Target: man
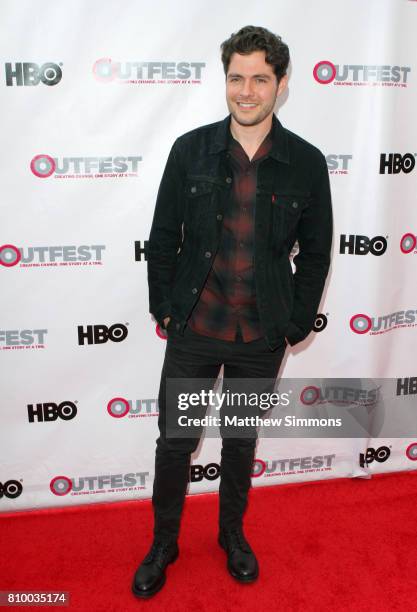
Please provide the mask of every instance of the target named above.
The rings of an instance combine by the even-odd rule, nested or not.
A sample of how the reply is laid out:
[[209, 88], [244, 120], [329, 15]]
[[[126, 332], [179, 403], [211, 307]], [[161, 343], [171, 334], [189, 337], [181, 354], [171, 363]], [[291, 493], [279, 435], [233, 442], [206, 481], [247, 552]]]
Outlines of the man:
[[[287, 87], [288, 47], [281, 39], [264, 28], [246, 26], [222, 44], [222, 60], [226, 76], [226, 98], [230, 115], [223, 121], [196, 129], [177, 139], [171, 150], [159, 188], [148, 248], [148, 274], [151, 312], [159, 323], [167, 329], [168, 338], [159, 394], [159, 437], [157, 441], [153, 502], [155, 523], [153, 545], [135, 575], [132, 589], [137, 597], [150, 597], [164, 585], [166, 566], [178, 557], [177, 537], [189, 473], [190, 455], [198, 445], [198, 437], [178, 438], [167, 435], [167, 421], [176, 405], [167, 390], [167, 379], [205, 379], [209, 387], [224, 364], [224, 383], [228, 389], [235, 379], [275, 379], [288, 343], [292, 346], [304, 339], [313, 327], [329, 266], [332, 229], [331, 205], [327, 165], [320, 151], [283, 127], [274, 115], [276, 100]], [[256, 437], [222, 437], [219, 500], [219, 543], [226, 553], [228, 570], [237, 581], [252, 582], [258, 577], [258, 561], [244, 535], [242, 524], [250, 484]], [[300, 251], [294, 259], [296, 270], [294, 275], [288, 255], [297, 239]]]

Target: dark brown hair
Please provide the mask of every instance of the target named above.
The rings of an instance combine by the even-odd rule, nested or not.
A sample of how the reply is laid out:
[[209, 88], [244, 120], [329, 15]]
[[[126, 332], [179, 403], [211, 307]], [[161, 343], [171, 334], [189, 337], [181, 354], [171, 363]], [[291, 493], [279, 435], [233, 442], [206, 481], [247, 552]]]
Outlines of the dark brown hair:
[[233, 53], [247, 55], [256, 51], [265, 51], [265, 61], [272, 66], [278, 82], [286, 74], [289, 62], [289, 48], [282, 40], [280, 36], [274, 34], [265, 28], [253, 26], [245, 26], [221, 44], [221, 58], [226, 76]]

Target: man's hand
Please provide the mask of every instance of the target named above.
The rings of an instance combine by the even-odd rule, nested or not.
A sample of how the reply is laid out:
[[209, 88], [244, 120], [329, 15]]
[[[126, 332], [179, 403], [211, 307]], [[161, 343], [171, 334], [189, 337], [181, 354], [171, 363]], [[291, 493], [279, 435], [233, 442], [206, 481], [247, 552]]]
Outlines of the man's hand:
[[166, 329], [168, 325], [171, 318], [171, 317], [167, 316], [169, 317], [165, 317], [163, 321], [164, 325], [165, 330]]

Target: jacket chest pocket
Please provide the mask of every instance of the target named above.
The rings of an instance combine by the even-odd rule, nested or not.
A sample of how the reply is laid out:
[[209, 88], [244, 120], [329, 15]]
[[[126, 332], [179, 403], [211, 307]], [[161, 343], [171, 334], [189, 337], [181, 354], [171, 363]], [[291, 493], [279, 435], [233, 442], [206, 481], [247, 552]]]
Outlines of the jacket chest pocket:
[[213, 205], [213, 197], [214, 183], [206, 180], [196, 179], [189, 177], [186, 182], [185, 189], [185, 224], [191, 229], [197, 229], [210, 215]]
[[298, 195], [273, 193], [272, 197], [272, 224], [273, 236], [275, 240], [285, 240], [295, 233], [299, 221], [303, 212], [310, 202], [310, 198], [306, 195]]

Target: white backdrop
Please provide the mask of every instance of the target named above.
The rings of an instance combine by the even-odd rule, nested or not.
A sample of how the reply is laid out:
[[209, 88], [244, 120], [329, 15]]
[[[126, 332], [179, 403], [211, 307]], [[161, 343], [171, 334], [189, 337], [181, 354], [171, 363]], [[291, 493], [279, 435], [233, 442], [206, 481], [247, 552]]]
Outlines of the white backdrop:
[[[2, 292], [0, 329], [1, 385], [0, 440], [0, 511], [150, 497], [153, 477], [154, 441], [157, 435], [157, 394], [165, 343], [149, 314], [144, 243], [148, 238], [158, 184], [173, 139], [194, 127], [222, 119], [227, 114], [219, 44], [245, 24], [262, 25], [281, 35], [292, 52], [289, 92], [276, 108], [282, 124], [319, 147], [328, 158], [333, 197], [335, 228], [332, 265], [315, 330], [306, 340], [287, 352], [280, 374], [287, 377], [385, 379], [384, 423], [391, 424], [374, 439], [264, 439], [259, 442], [253, 480], [255, 486], [417, 469], [417, 430], [397, 438], [392, 426], [406, 414], [415, 420], [417, 311], [416, 272], [417, 254], [416, 171], [417, 130], [414, 118], [417, 105], [416, 43], [417, 3], [409, 0], [354, 0], [336, 3], [330, 0], [265, 0], [261, 4], [196, 0], [115, 3], [103, 0], [51, 2], [2, 1], [1, 40], [1, 183], [0, 268]], [[194, 456], [190, 494], [217, 489], [220, 441], [205, 439]]]

